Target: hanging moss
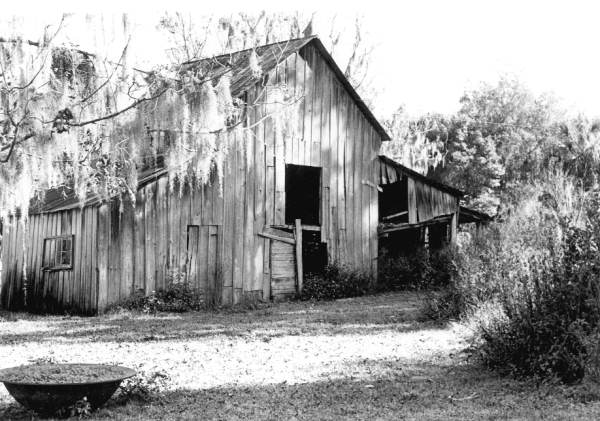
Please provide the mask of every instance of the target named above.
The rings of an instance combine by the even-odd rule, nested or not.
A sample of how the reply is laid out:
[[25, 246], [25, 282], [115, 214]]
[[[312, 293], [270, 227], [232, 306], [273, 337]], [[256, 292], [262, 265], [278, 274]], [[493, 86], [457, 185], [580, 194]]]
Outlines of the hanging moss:
[[52, 71], [57, 78], [62, 81], [67, 81], [71, 82], [73, 78], [74, 72], [74, 63], [72, 50], [65, 48], [54, 48], [52, 51], [52, 61], [51, 65]]

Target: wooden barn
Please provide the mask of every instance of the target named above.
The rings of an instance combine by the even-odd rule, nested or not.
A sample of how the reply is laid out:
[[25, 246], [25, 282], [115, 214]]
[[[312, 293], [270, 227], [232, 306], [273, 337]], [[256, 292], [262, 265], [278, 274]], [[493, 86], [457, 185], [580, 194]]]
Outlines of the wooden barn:
[[[298, 136], [287, 137], [278, 132], [262, 106], [247, 111], [244, 123], [253, 135], [232, 131], [226, 138], [228, 149], [222, 176], [201, 188], [171, 194], [169, 174], [162, 166], [141, 166], [135, 207], [115, 201], [109, 203], [91, 195], [82, 203], [69, 190], [48, 192], [45, 201], [32, 206], [26, 222], [14, 216], [5, 222], [1, 252], [0, 304], [3, 308], [45, 312], [96, 313], [140, 290], [146, 293], [166, 287], [170, 281], [185, 281], [205, 292], [206, 301], [232, 305], [248, 297], [266, 300], [289, 296], [301, 288], [303, 275], [333, 261], [367, 270], [377, 275], [378, 235], [391, 232], [388, 227], [378, 231], [380, 220], [379, 183], [384, 192], [407, 189], [407, 200], [397, 209], [384, 204], [385, 212], [409, 212], [381, 222], [426, 224], [434, 219], [455, 228], [455, 196], [443, 188], [441, 193], [420, 177], [404, 177], [405, 172], [378, 156], [381, 143], [390, 137], [356, 93], [319, 40], [311, 37], [256, 48], [265, 77], [258, 80], [248, 73], [249, 50], [214, 58], [212, 62], [227, 61], [232, 69], [231, 94], [249, 104], [271, 83], [283, 83], [300, 96]], [[186, 64], [190, 66], [208, 65], [206, 60]], [[141, 129], [138, 136], [148, 136]]]
[[426, 247], [432, 250], [438, 249], [447, 244], [455, 242], [458, 224], [461, 223], [461, 209], [459, 202], [463, 194], [461, 191], [420, 174], [384, 156], [379, 156], [379, 182], [380, 187], [379, 208], [380, 225], [379, 230], [380, 254], [384, 254], [389, 257], [408, 254], [415, 251], [418, 246]]

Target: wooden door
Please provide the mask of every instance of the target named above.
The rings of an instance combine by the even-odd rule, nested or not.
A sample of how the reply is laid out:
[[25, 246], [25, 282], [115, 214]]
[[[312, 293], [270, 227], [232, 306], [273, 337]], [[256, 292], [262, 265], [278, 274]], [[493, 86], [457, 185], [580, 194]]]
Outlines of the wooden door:
[[282, 299], [289, 298], [295, 295], [296, 291], [296, 270], [295, 245], [275, 240], [271, 240], [271, 294], [273, 299]]
[[190, 287], [195, 288], [203, 292], [207, 300], [214, 300], [218, 283], [218, 267], [217, 263], [218, 253], [218, 226], [214, 225], [189, 225], [187, 231], [186, 281]]

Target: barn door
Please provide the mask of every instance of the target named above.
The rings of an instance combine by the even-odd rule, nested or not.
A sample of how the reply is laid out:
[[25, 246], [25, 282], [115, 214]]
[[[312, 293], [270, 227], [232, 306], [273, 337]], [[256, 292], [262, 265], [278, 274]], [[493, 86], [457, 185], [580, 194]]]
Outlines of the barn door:
[[271, 240], [271, 294], [274, 299], [282, 299], [289, 298], [295, 295], [296, 291], [296, 268], [295, 245], [275, 240]]
[[188, 225], [187, 238], [186, 279], [191, 288], [196, 288], [205, 293], [205, 299], [211, 301], [215, 299], [217, 281], [217, 264], [218, 226], [212, 225]]

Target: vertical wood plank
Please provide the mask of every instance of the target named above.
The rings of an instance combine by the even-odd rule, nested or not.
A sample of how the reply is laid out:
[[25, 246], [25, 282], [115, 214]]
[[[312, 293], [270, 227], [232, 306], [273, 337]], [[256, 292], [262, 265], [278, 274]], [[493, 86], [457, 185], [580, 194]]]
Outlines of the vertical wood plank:
[[[98, 311], [101, 312], [105, 309], [108, 303], [108, 257], [110, 218], [109, 205], [104, 204], [99, 207], [98, 214]], [[142, 247], [141, 243], [138, 247]]]
[[218, 227], [214, 225], [210, 225], [208, 228], [208, 242], [207, 280], [205, 296], [210, 303], [216, 298], [215, 293], [217, 292], [218, 274], [218, 246], [219, 242], [218, 233]]
[[90, 242], [91, 251], [90, 272], [90, 314], [97, 313], [98, 309], [98, 214], [99, 208], [96, 206], [91, 207], [92, 214]]
[[296, 261], [297, 283], [297, 292], [301, 294], [303, 287], [303, 269], [302, 246], [302, 228], [300, 219], [295, 219], [295, 240], [296, 242], [295, 247]]
[[[255, 192], [257, 180], [255, 176], [256, 172], [255, 153], [254, 149], [255, 143], [254, 130], [245, 130], [244, 170], [245, 184], [243, 194], [244, 201], [243, 242], [243, 262], [242, 283], [244, 291], [249, 291], [253, 289], [256, 283], [254, 266], [255, 240], [254, 230], [255, 218]], [[247, 123], [249, 127], [253, 124], [255, 117], [255, 109], [250, 109], [247, 115]], [[252, 92], [249, 92], [249, 98], [253, 97]], [[208, 232], [205, 237], [208, 238]]]
[[241, 298], [241, 292], [243, 288], [243, 276], [242, 272], [243, 268], [244, 236], [244, 211], [246, 207], [245, 198], [245, 186], [246, 180], [245, 173], [244, 144], [243, 146], [244, 136], [237, 135], [235, 139], [235, 175], [234, 179], [235, 187], [234, 200], [233, 204], [234, 210], [233, 243], [233, 304], [238, 303]]
[[123, 212], [121, 215], [121, 222], [120, 226], [121, 230], [120, 254], [121, 264], [120, 262], [121, 272], [120, 277], [121, 278], [119, 296], [121, 301], [130, 295], [132, 291], [134, 283], [134, 270], [135, 254], [134, 237], [135, 211], [130, 200], [123, 198]]
[[156, 225], [155, 196], [155, 184], [150, 184], [144, 187], [145, 193], [145, 201], [144, 205], [145, 213], [145, 240], [144, 244], [145, 248], [145, 294], [149, 294], [156, 289], [156, 282], [155, 273], [156, 269], [155, 262], [155, 229]]
[[[264, 229], [265, 223], [265, 174], [266, 166], [264, 136], [264, 126], [257, 121], [261, 121], [264, 114], [264, 108], [258, 105], [253, 116], [253, 124], [258, 124], [253, 129], [255, 146], [254, 151], [255, 178], [254, 185], [254, 229], [255, 245], [252, 251], [253, 266], [254, 270], [252, 277], [253, 281], [252, 290], [264, 290], [263, 283], [264, 252], [266, 239], [262, 238], [256, 237], [256, 233], [260, 232]], [[286, 150], [290, 149], [291, 143]]]
[[223, 285], [222, 296], [222, 302], [226, 305], [232, 304], [233, 273], [232, 269], [233, 261], [233, 253], [234, 243], [233, 239], [234, 217], [235, 187], [235, 173], [234, 169], [235, 157], [235, 142], [236, 132], [230, 132], [226, 136], [229, 153], [224, 165], [223, 194], [224, 198], [223, 217], [222, 246], [222, 272], [221, 277]]
[[168, 181], [166, 177], [161, 177], [156, 183], [157, 187], [156, 202], [157, 213], [156, 230], [156, 284], [157, 284], [156, 288], [161, 289], [165, 289], [169, 275], [167, 272], [167, 248], [169, 235], [168, 224], [167, 202], [168, 188]]
[[[145, 196], [144, 189], [140, 189], [136, 194], [136, 203], [134, 213], [134, 246], [135, 250], [134, 271], [134, 281], [132, 291], [134, 293], [139, 290], [143, 290], [145, 282], [145, 253], [146, 249], [145, 244], [145, 222], [144, 218]], [[172, 239], [169, 237], [169, 245], [172, 245]]]

